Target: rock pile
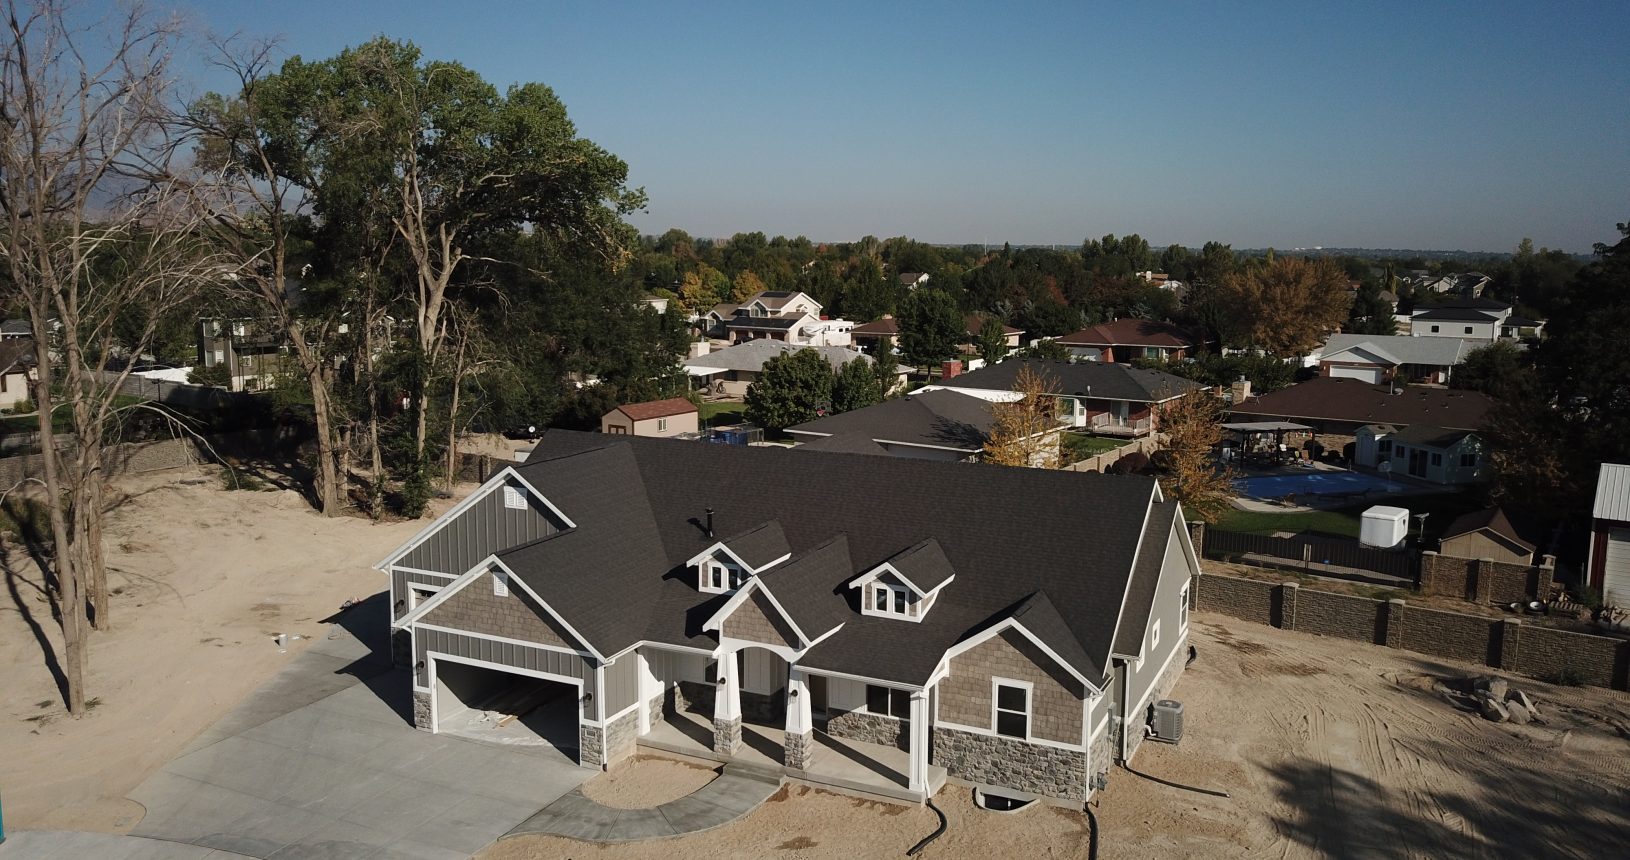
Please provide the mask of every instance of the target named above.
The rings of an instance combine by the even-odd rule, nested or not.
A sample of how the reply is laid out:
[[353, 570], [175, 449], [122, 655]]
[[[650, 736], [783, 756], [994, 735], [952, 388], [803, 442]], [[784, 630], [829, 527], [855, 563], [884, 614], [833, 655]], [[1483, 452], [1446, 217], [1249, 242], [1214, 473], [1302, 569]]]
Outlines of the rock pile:
[[1433, 684], [1433, 689], [1450, 704], [1460, 710], [1477, 713], [1486, 719], [1495, 722], [1509, 722], [1524, 726], [1532, 722], [1545, 723], [1535, 703], [1524, 691], [1511, 687], [1505, 679], [1489, 676], [1483, 676], [1448, 682], [1439, 681]]

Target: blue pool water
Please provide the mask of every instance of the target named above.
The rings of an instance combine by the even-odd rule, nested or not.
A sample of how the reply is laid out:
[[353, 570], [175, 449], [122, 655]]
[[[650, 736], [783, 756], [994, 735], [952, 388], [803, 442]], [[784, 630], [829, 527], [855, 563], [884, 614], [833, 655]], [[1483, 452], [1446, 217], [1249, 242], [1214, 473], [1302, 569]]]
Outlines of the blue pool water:
[[1385, 478], [1350, 471], [1311, 471], [1306, 473], [1240, 478], [1233, 480], [1234, 489], [1241, 495], [1259, 499], [1278, 499], [1291, 494], [1305, 495], [1361, 492], [1366, 491], [1386, 493], [1390, 488], [1396, 490], [1400, 485], [1396, 482], [1389, 483]]

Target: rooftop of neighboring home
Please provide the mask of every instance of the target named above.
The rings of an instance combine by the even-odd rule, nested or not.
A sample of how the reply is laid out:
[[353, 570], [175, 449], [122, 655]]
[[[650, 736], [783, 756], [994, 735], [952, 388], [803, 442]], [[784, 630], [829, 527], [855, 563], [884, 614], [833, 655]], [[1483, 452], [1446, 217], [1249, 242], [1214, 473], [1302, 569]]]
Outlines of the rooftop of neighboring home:
[[[765, 362], [778, 355], [809, 349], [818, 351], [836, 370], [852, 360], [861, 359], [870, 364], [875, 359], [860, 352], [842, 347], [830, 346], [811, 346], [792, 344], [776, 340], [761, 339], [749, 341], [686, 360], [682, 363], [694, 376], [727, 371], [760, 371]], [[900, 372], [911, 372], [913, 368], [901, 366]]]
[[[881, 319], [857, 326], [851, 331], [854, 336], [863, 337], [895, 336], [899, 333], [898, 320], [891, 315], [886, 315]], [[966, 334], [971, 338], [978, 338], [987, 318], [983, 314], [967, 314], [964, 318]], [[1004, 335], [1022, 335], [1025, 331], [1003, 324]]]
[[[831, 631], [800, 662], [810, 668], [920, 686], [930, 678], [952, 645], [1007, 618], [1016, 618], [1073, 670], [1097, 683], [1107, 672], [1125, 604], [1144, 600], [1136, 587], [1139, 548], [1173, 533], [1180, 507], [1161, 501], [1155, 480], [833, 453], [721, 446], [550, 430], [518, 472], [571, 520], [569, 529], [498, 554], [500, 560], [599, 654], [614, 654], [642, 640], [711, 648], [702, 626], [729, 597], [699, 592], [686, 577], [673, 575], [715, 546], [756, 556], [753, 563], [788, 556], [757, 578], [811, 639]], [[855, 582], [888, 562], [916, 587], [938, 592], [933, 604], [914, 624], [860, 613]], [[564, 572], [592, 572], [593, 589]], [[932, 515], [924, 516], [923, 499], [935, 499]]]
[[1178, 348], [1188, 348], [1194, 346], [1195, 340], [1179, 326], [1164, 322], [1142, 319], [1127, 318], [1092, 326], [1057, 339], [1058, 343], [1065, 346], [1136, 346]]
[[767, 290], [758, 292], [739, 303], [727, 302], [721, 303], [710, 309], [710, 313], [726, 319], [736, 315], [739, 311], [743, 311], [756, 303], [764, 307], [768, 314], [778, 314], [795, 298], [801, 295], [819, 311], [822, 306], [808, 295], [795, 291], [773, 291]]
[[902, 272], [898, 278], [900, 284], [907, 286], [912, 286], [917, 284], [925, 278], [925, 273], [919, 272]]
[[1485, 531], [1490, 532], [1531, 553], [1536, 550], [1536, 545], [1523, 537], [1501, 508], [1495, 507], [1466, 513], [1452, 521], [1445, 529], [1441, 536], [1441, 540], [1447, 540], [1477, 531]]
[[1355, 352], [1363, 351], [1389, 365], [1407, 365], [1451, 366], [1462, 362], [1466, 354], [1482, 345], [1462, 338], [1420, 337], [1397, 335], [1335, 334], [1327, 340], [1320, 353], [1321, 360], [1333, 360], [1338, 354]]
[[1499, 319], [1498, 313], [1491, 310], [1468, 308], [1436, 306], [1423, 310], [1417, 309], [1412, 316], [1412, 320], [1430, 320], [1484, 322], [1492, 322]]
[[613, 410], [621, 412], [634, 421], [641, 421], [690, 413], [699, 411], [697, 406], [686, 398], [671, 398], [667, 399], [620, 405]]
[[1041, 375], [1055, 394], [1098, 399], [1156, 403], [1174, 399], [1206, 386], [1168, 373], [1118, 364], [1086, 361], [1074, 362], [1056, 360], [1010, 359], [934, 383], [934, 387], [1001, 392], [1011, 392], [1022, 369], [1028, 367]]
[[1466, 437], [1474, 435], [1472, 430], [1455, 430], [1424, 424], [1413, 424], [1401, 429], [1394, 428], [1390, 435], [1394, 442], [1401, 442], [1422, 447], [1445, 449], [1452, 447]]
[[1355, 379], [1332, 377], [1320, 377], [1273, 392], [1249, 398], [1232, 406], [1229, 411], [1236, 416], [1317, 420], [1357, 424], [1390, 424], [1402, 427], [1419, 424], [1455, 430], [1477, 430], [1482, 427], [1495, 402], [1482, 393], [1420, 386], [1400, 386], [1378, 385]]
[[983, 448], [994, 420], [990, 401], [947, 389], [934, 389], [856, 410], [825, 417], [788, 428], [787, 432], [812, 442], [818, 439], [853, 437], [877, 443], [885, 442], [976, 453]]

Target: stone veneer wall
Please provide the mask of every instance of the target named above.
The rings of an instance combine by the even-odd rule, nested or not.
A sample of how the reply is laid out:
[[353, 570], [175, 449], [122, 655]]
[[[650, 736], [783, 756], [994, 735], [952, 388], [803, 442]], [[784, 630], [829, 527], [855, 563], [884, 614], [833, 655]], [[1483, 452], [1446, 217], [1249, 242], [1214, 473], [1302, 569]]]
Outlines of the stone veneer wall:
[[1543, 599], [1549, 594], [1555, 571], [1555, 556], [1546, 555], [1538, 566], [1495, 561], [1491, 559], [1467, 559], [1426, 551], [1421, 554], [1419, 570], [1419, 588], [1422, 593], [1453, 596], [1481, 602], [1508, 603], [1531, 599]]
[[666, 695], [659, 695], [654, 697], [647, 703], [648, 721], [653, 726], [663, 721], [665, 717]]
[[833, 711], [829, 717], [825, 731], [832, 736], [908, 750], [910, 721], [858, 711]]
[[671, 701], [670, 705], [675, 713], [693, 713], [711, 718], [713, 713], [716, 689], [714, 684], [702, 682], [680, 681], [668, 691]]
[[1065, 800], [1086, 800], [1089, 775], [1087, 753], [1031, 743], [1011, 738], [971, 733], [937, 726], [933, 731], [933, 763], [945, 768], [950, 775], [967, 781]]
[[[1191, 588], [1197, 610], [1217, 612], [1247, 621], [1287, 629], [1335, 635], [1498, 668], [1552, 681], [1565, 673], [1585, 684], [1630, 690], [1630, 641], [1527, 624], [1517, 617], [1502, 618], [1421, 608], [1399, 599], [1385, 601], [1314, 591], [1291, 582], [1277, 583], [1206, 573]], [[1364, 636], [1366, 619], [1373, 619], [1372, 636]]]
[[428, 691], [412, 691], [413, 722], [416, 728], [426, 731], [431, 731], [435, 728], [432, 724], [433, 709], [432, 704], [432, 693]]
[[603, 731], [598, 727], [580, 723], [579, 732], [579, 762], [582, 767], [602, 768], [606, 765]]
[[812, 760], [815, 750], [815, 745], [812, 731], [799, 734], [786, 734], [783, 741], [784, 751], [784, 766], [798, 770], [807, 770]]
[[616, 763], [634, 752], [638, 733], [639, 715], [637, 709], [631, 709], [620, 717], [609, 721], [604, 731], [604, 760], [607, 765]]

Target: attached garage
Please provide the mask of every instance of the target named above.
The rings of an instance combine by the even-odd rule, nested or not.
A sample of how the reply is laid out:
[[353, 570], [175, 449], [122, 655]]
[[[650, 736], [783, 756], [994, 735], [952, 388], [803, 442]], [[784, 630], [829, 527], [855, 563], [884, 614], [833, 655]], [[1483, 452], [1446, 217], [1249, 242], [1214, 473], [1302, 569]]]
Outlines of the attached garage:
[[1383, 382], [1384, 370], [1378, 367], [1352, 366], [1333, 365], [1329, 366], [1329, 376], [1340, 378], [1348, 378], [1361, 380], [1368, 383], [1377, 384]]
[[510, 667], [501, 668], [439, 655], [432, 664], [435, 731], [483, 741], [530, 746], [552, 746], [576, 763], [579, 757], [579, 704], [581, 685], [574, 679], [546, 677]]

